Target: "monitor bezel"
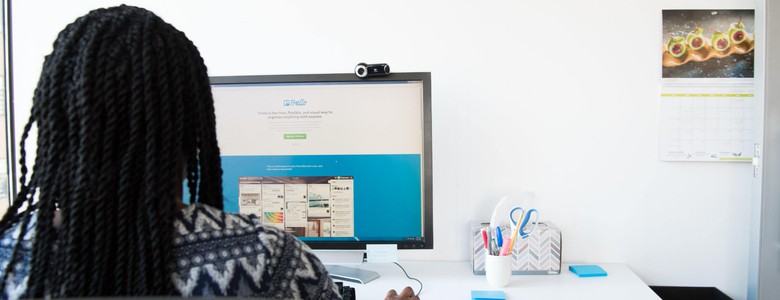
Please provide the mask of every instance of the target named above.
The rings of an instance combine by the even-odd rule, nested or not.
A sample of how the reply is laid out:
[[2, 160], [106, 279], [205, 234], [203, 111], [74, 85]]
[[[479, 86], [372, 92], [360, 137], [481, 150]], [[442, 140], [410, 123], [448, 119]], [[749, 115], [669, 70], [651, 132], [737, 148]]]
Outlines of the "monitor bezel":
[[399, 249], [433, 249], [433, 205], [432, 162], [431, 76], [431, 72], [412, 72], [408, 73], [391, 73], [385, 76], [360, 78], [351, 73], [309, 74], [275, 75], [210, 76], [211, 85], [254, 84], [271, 84], [278, 83], [351, 82], [380, 81], [420, 81], [423, 85], [423, 197], [423, 240], [397, 241], [341, 241], [335, 242], [303, 241], [313, 249], [343, 249], [348, 250], [365, 249], [367, 244], [396, 244]]

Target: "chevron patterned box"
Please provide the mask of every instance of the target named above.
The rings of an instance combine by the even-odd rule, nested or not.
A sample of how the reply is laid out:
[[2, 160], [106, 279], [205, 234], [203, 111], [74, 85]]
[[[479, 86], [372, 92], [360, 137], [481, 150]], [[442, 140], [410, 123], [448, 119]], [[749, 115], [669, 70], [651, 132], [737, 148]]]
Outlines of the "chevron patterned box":
[[[546, 274], [553, 275], [560, 274], [561, 270], [561, 257], [562, 237], [560, 229], [552, 223], [548, 221], [540, 221], [534, 231], [525, 239], [518, 239], [511, 253], [513, 261], [512, 270], [512, 275], [535, 275]], [[477, 223], [472, 225], [472, 261], [473, 273], [476, 275], [485, 275], [484, 267], [486, 251], [485, 250], [481, 232], [481, 229], [487, 227], [490, 223]], [[502, 236], [510, 236], [511, 232], [509, 228], [502, 228]]]

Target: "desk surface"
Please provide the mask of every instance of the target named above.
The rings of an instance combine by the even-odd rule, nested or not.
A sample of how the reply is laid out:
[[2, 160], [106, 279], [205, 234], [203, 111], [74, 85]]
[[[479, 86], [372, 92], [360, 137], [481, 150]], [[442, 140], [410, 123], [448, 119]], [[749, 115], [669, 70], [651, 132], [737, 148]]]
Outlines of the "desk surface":
[[[412, 277], [420, 279], [424, 286], [420, 296], [422, 300], [443, 299], [470, 299], [471, 290], [503, 290], [506, 294], [506, 299], [514, 300], [525, 299], [631, 299], [661, 299], [624, 264], [599, 264], [609, 275], [604, 277], [579, 278], [568, 270], [568, 264], [564, 264], [561, 275], [513, 275], [508, 286], [499, 289], [491, 288], [487, 283], [483, 275], [472, 275], [470, 262], [436, 262], [406, 261], [400, 263]], [[358, 300], [383, 299], [389, 289], [399, 290], [408, 285], [418, 291], [420, 287], [417, 282], [406, 278], [402, 270], [392, 263], [363, 263], [360, 268], [376, 271], [380, 274], [380, 278], [363, 285], [357, 283], [345, 282], [345, 284], [354, 287]]]

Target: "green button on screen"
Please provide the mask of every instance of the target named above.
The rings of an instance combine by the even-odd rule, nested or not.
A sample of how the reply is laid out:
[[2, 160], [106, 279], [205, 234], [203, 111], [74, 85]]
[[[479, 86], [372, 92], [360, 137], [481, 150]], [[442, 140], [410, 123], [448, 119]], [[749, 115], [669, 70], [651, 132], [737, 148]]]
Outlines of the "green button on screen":
[[307, 137], [308, 136], [304, 133], [287, 133], [289, 134], [284, 134], [284, 139], [306, 139]]

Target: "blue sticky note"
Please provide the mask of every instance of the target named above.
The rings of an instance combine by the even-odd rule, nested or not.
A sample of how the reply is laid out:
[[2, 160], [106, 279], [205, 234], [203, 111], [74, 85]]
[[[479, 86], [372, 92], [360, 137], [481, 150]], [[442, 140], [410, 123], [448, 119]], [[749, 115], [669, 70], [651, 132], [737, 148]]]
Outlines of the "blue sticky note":
[[507, 298], [506, 297], [503, 291], [482, 291], [472, 290], [471, 293], [471, 299], [474, 300], [504, 300]]
[[570, 265], [569, 270], [580, 277], [590, 277], [607, 276], [607, 272], [597, 265]]

